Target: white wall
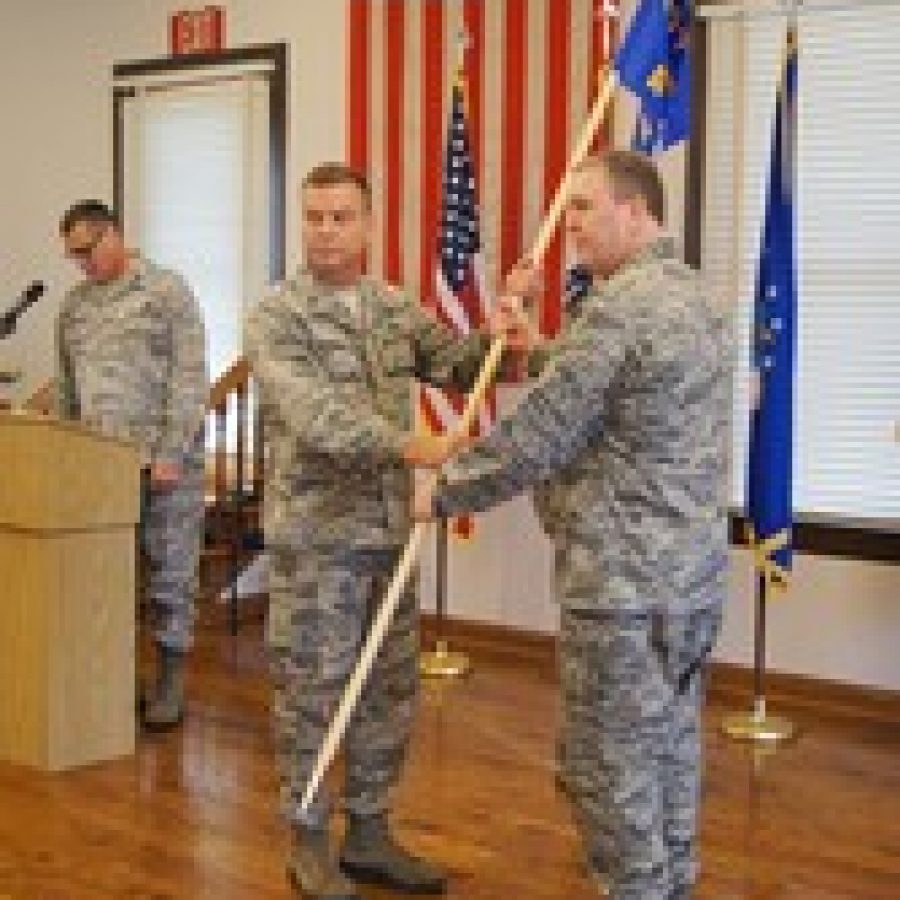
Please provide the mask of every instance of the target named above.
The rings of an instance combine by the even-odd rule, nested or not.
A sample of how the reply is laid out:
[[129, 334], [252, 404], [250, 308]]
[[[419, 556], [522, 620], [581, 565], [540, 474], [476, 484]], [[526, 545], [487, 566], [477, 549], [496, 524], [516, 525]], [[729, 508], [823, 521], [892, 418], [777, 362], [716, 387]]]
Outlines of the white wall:
[[[774, 670], [857, 684], [900, 690], [900, 566], [801, 555], [795, 555], [794, 572], [789, 592], [772, 600], [767, 607], [769, 667]], [[751, 665], [755, 579], [748, 551], [734, 550], [731, 587], [722, 637], [717, 653], [719, 659]]]
[[[768, 663], [770, 670], [900, 691], [900, 566], [796, 555], [790, 590], [768, 603]], [[447, 604], [450, 615], [541, 632], [554, 632], [559, 620], [551, 589], [552, 559], [549, 542], [542, 535], [530, 503], [520, 498], [487, 514], [476, 526], [475, 540], [450, 539]], [[732, 550], [731, 585], [716, 659], [752, 666], [755, 577], [748, 551]], [[432, 539], [426, 558], [421, 585], [424, 608], [433, 609], [435, 591]]]
[[[59, 214], [74, 200], [93, 196], [112, 201], [112, 64], [168, 54], [168, 13], [191, 4], [173, 0], [0, 0], [0, 127], [4, 136], [0, 144], [0, 304], [4, 309], [30, 280], [41, 279], [48, 284], [48, 294], [22, 321], [16, 336], [0, 344], [0, 368], [19, 367], [25, 371], [25, 395], [45, 380], [50, 373], [52, 324], [61, 295], [74, 279], [75, 271], [61, 258], [56, 230]], [[346, 28], [345, 0], [224, 0], [228, 46], [287, 41], [290, 45], [288, 185], [292, 186], [315, 161], [343, 156]], [[291, 187], [288, 208], [288, 264], [296, 260], [296, 192]]]
[[[59, 298], [75, 275], [59, 254], [56, 224], [59, 213], [74, 199], [92, 195], [112, 197], [111, 71], [113, 63], [166, 54], [168, 12], [186, 4], [175, 0], [0, 0], [0, 127], [4, 136], [0, 144], [0, 302], [5, 305], [33, 278], [47, 281], [50, 294], [25, 318], [15, 339], [0, 344], [0, 368], [18, 364], [26, 370], [29, 389], [40, 383], [50, 371], [52, 321]], [[770, 606], [770, 659], [773, 669], [900, 690], [900, 568], [800, 556], [791, 593]], [[289, 186], [316, 160], [343, 155], [346, 48], [345, 0], [226, 0], [228, 45], [289, 41], [291, 58]], [[550, 592], [551, 555], [527, 501], [519, 500], [490, 514], [490, 523], [472, 543], [454, 543], [451, 556], [449, 605], [452, 614], [540, 631], [554, 631], [558, 617]], [[746, 663], [751, 657], [753, 579], [745, 553], [734, 551], [733, 587], [718, 657]], [[682, 192], [679, 159], [664, 163], [673, 193], [672, 219], [678, 221]], [[296, 259], [296, 192], [291, 188], [288, 207], [289, 265]], [[426, 566], [423, 588], [426, 605], [433, 594], [433, 570]]]

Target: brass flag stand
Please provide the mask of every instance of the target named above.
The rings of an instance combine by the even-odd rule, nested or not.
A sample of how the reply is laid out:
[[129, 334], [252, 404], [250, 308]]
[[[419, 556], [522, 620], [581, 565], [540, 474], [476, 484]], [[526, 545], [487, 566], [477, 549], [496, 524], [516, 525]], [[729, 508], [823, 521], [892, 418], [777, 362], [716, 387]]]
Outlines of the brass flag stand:
[[753, 708], [751, 712], [731, 714], [724, 719], [721, 726], [723, 733], [732, 739], [767, 744], [775, 744], [793, 738], [796, 733], [793, 723], [784, 717], [768, 715], [765, 691], [765, 681], [767, 579], [764, 573], [759, 573], [757, 581], [756, 604], [754, 635], [754, 693]]

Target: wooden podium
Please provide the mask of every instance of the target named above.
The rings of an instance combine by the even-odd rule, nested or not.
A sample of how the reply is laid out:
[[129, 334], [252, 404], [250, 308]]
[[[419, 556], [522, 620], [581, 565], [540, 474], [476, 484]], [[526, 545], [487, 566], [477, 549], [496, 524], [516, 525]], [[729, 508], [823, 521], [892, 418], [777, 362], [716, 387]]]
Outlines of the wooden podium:
[[54, 771], [131, 754], [135, 746], [135, 527], [139, 514], [139, 462], [136, 450], [124, 442], [96, 435], [78, 425], [29, 414], [0, 412], [0, 759]]

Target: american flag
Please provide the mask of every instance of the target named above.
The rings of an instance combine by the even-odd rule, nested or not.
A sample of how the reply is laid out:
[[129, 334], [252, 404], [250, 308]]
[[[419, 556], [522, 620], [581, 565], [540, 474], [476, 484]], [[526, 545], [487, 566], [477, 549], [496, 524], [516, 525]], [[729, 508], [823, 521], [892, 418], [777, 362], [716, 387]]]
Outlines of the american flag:
[[451, 112], [445, 146], [441, 221], [435, 282], [437, 309], [442, 319], [460, 335], [465, 335], [485, 321], [487, 310], [475, 181], [466, 114], [465, 85], [461, 71], [452, 90]]

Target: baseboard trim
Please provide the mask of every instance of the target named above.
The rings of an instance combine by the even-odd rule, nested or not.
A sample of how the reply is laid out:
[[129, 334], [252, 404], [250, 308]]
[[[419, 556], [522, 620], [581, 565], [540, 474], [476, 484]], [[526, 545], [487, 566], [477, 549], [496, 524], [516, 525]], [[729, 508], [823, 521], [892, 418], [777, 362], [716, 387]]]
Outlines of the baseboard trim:
[[[791, 713], [803, 723], [814, 720], [842, 718], [900, 727], [900, 692], [806, 676], [773, 671], [766, 674], [767, 701], [775, 709]], [[553, 634], [523, 630], [500, 624], [453, 618], [444, 620], [440, 636], [448, 641], [453, 649], [465, 651], [476, 659], [535, 668], [552, 680], [557, 678], [557, 637]], [[709, 695], [719, 705], [732, 705], [736, 711], [751, 710], [753, 692], [753, 674], [751, 666], [715, 661], [710, 666]], [[434, 614], [423, 613], [421, 626], [423, 647], [431, 650], [437, 637], [437, 623]]]
[[[798, 718], [801, 722], [825, 718], [851, 719], [900, 728], [900, 692], [869, 686], [858, 685], [815, 677], [781, 672], [767, 672], [765, 682], [767, 704], [774, 713], [784, 709]], [[753, 693], [753, 667], [718, 661], [712, 664], [709, 687], [710, 695], [721, 704], [731, 703], [737, 711], [751, 710]]]

